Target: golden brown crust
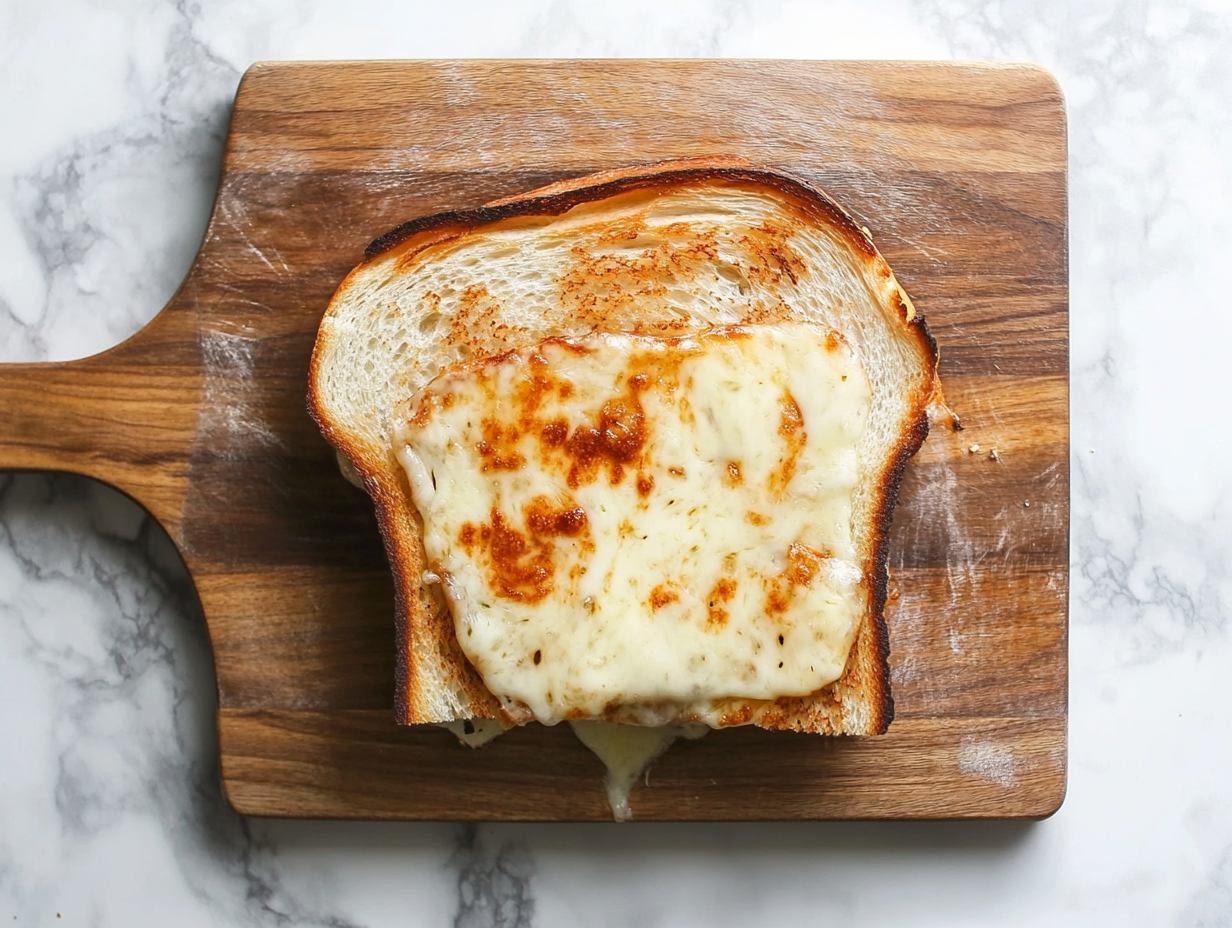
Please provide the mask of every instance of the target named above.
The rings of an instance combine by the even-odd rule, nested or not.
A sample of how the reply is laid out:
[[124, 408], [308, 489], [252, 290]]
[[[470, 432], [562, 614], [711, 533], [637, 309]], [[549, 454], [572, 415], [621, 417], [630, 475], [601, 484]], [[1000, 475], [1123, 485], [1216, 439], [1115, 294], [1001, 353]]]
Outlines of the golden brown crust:
[[[771, 188], [798, 207], [808, 218], [840, 232], [854, 253], [860, 255], [883, 278], [892, 274], [867, 235], [849, 214], [821, 191], [780, 172], [759, 168], [737, 158], [723, 156], [653, 164], [575, 178], [472, 209], [443, 212], [404, 223], [369, 244], [364, 260], [339, 287], [338, 294], [372, 261], [396, 248], [404, 251], [399, 261], [407, 261], [423, 250], [496, 223], [520, 217], [560, 215], [578, 205], [634, 191], [677, 188], [690, 183], [712, 181], [753, 184]], [[935, 395], [937, 347], [923, 319], [903, 293], [897, 302], [906, 332], [932, 366], [932, 383], [912, 398], [916, 422], [900, 440], [890, 467], [883, 474], [875, 524], [871, 621], [861, 627], [843, 676], [814, 696], [779, 700], [756, 709], [752, 722], [763, 727], [824, 733], [883, 734], [894, 715], [889, 683], [889, 640], [884, 614], [887, 592], [888, 537], [903, 468], [928, 434], [927, 407]], [[308, 407], [324, 436], [354, 464], [374, 502], [386, 549], [395, 577], [398, 645], [395, 714], [402, 725], [425, 720], [422, 708], [414, 704], [411, 676], [414, 670], [412, 622], [422, 622], [429, 636], [453, 648], [448, 662], [457, 669], [455, 684], [466, 693], [474, 717], [498, 718], [501, 708], [457, 647], [452, 624], [443, 602], [423, 586], [422, 530], [401, 471], [347, 440], [331, 425], [317, 389], [321, 347], [320, 339], [310, 363]], [[855, 731], [842, 706], [850, 699], [864, 705], [868, 720]], [[397, 473], [402, 485], [393, 485], [389, 472]]]
[[424, 554], [421, 542], [422, 525], [411, 503], [409, 485], [399, 486], [391, 492], [381, 480], [372, 480], [361, 465], [356, 464], [364, 475], [365, 486], [372, 497], [387, 556], [395, 577], [395, 616], [397, 649], [395, 673], [395, 719], [400, 724], [415, 724], [423, 719], [423, 709], [413, 704], [410, 675], [412, 671], [412, 640], [411, 617], [415, 616], [426, 625], [438, 627], [439, 632], [431, 637], [450, 649], [450, 665], [459, 669], [454, 681], [470, 702], [473, 718], [496, 718], [500, 710], [499, 703], [483, 684], [482, 680], [466, 659], [456, 641], [451, 617], [437, 587], [423, 584]]

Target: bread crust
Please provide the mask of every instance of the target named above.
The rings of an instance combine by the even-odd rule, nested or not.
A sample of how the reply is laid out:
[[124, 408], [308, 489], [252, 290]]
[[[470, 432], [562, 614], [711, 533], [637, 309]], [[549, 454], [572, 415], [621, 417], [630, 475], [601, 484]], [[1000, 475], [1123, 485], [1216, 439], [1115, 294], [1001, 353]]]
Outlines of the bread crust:
[[[579, 205], [635, 191], [673, 190], [687, 184], [714, 181], [765, 186], [788, 200], [812, 220], [840, 233], [852, 252], [884, 276], [893, 276], [865, 230], [824, 192], [796, 178], [727, 155], [644, 165], [571, 179], [470, 209], [446, 211], [408, 221], [374, 240], [365, 251], [365, 259], [340, 285], [330, 308], [366, 268], [395, 248], [404, 250], [400, 261], [408, 261], [424, 250], [510, 219], [558, 216]], [[889, 679], [889, 635], [884, 613], [888, 590], [888, 539], [903, 469], [928, 435], [927, 408], [937, 394], [936, 367], [939, 351], [923, 317], [899, 287], [896, 307], [907, 336], [932, 372], [929, 382], [909, 398], [915, 420], [905, 429], [880, 480], [874, 510], [870, 616], [856, 636], [843, 676], [813, 696], [786, 698], [752, 707], [732, 724], [751, 723], [764, 727], [830, 734], [884, 734], [895, 714]], [[412, 504], [405, 473], [391, 479], [387, 464], [347, 439], [331, 420], [321, 394], [319, 377], [324, 337], [320, 335], [309, 368], [308, 411], [326, 438], [352, 462], [373, 502], [394, 577], [397, 639], [395, 718], [404, 725], [428, 720], [415, 698], [411, 616], [448, 624], [438, 638], [453, 651], [448, 660], [458, 669], [451, 683], [467, 697], [471, 717], [499, 718], [502, 709], [460, 651], [442, 598], [423, 584], [422, 526]], [[863, 723], [854, 725], [847, 708], [859, 703]]]

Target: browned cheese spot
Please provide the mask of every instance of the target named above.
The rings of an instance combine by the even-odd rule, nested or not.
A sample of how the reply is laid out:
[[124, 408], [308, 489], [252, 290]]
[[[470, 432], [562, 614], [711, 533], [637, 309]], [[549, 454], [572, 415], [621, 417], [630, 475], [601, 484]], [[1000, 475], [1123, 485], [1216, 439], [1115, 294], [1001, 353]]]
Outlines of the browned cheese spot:
[[811, 548], [805, 545], [796, 543], [789, 546], [787, 562], [788, 574], [793, 584], [806, 587], [811, 586], [814, 579], [822, 567], [822, 561], [832, 557], [832, 553], [826, 550], [819, 550]]
[[516, 450], [517, 444], [521, 436], [516, 426], [502, 427], [499, 421], [493, 418], [485, 418], [481, 424], [482, 439], [475, 445], [481, 459], [481, 472], [517, 470], [524, 466], [526, 461], [523, 455]]
[[653, 588], [650, 594], [649, 601], [652, 611], [657, 611], [668, 604], [679, 600], [679, 595], [674, 591], [668, 588], [665, 585], [661, 584]]
[[570, 500], [558, 505], [542, 495], [534, 498], [523, 510], [526, 532], [520, 531], [495, 506], [491, 511], [491, 522], [477, 528], [469, 523], [463, 526], [459, 540], [469, 551], [477, 546], [486, 553], [489, 566], [489, 585], [499, 596], [521, 602], [537, 603], [550, 594], [554, 587], [556, 540], [561, 537], [581, 540], [583, 552], [593, 554], [594, 546], [589, 537], [589, 523], [585, 511]]
[[435, 395], [428, 395], [423, 397], [415, 411], [406, 421], [409, 426], [420, 428], [426, 427], [431, 418], [434, 407], [438, 405], [438, 401]]
[[564, 443], [568, 435], [568, 426], [564, 419], [556, 419], [542, 426], [540, 433], [540, 438], [543, 445], [549, 448], [556, 448]]
[[519, 411], [519, 420], [528, 423], [533, 420], [547, 394], [556, 390], [558, 381], [550, 376], [548, 361], [540, 353], [535, 352], [527, 359], [526, 370], [527, 376], [520, 378], [515, 384], [513, 391], [513, 399]]
[[[693, 411], [691, 403], [686, 392], [678, 396], [677, 400], [680, 418], [681, 422], [692, 427], [696, 422], [696, 417]], [[685, 391], [693, 391], [693, 378], [689, 377], [685, 385]]]
[[524, 509], [527, 526], [531, 534], [537, 538], [548, 538], [555, 536], [576, 537], [588, 528], [588, 518], [584, 509], [577, 505], [554, 506], [547, 496], [539, 495], [530, 501]]
[[785, 569], [777, 576], [766, 578], [763, 582], [766, 593], [766, 613], [770, 616], [786, 612], [794, 598], [797, 587], [809, 587], [820, 571], [824, 560], [832, 557], [832, 553], [824, 549], [820, 550], [798, 543], [789, 545]]
[[532, 544], [525, 535], [509, 524], [499, 509], [493, 508], [491, 512], [491, 523], [487, 541], [491, 568], [491, 586], [499, 595], [512, 600], [534, 604], [545, 598], [552, 591], [554, 567], [550, 549], [541, 544]]
[[735, 487], [741, 485], [743, 481], [740, 462], [730, 461], [726, 466], [723, 476], [723, 481], [726, 486], [731, 487]]
[[639, 473], [636, 482], [636, 486], [639, 497], [644, 498], [648, 496], [655, 486], [654, 476], [650, 475]]
[[803, 416], [799, 406], [794, 397], [789, 390], [785, 389], [780, 400], [780, 419], [779, 434], [790, 441], [796, 437], [803, 429]]
[[794, 475], [798, 457], [808, 440], [800, 407], [789, 390], [785, 388], [779, 402], [780, 422], [778, 433], [785, 441], [786, 451], [777, 468], [771, 473], [769, 482], [771, 490], [777, 494], [782, 494]]
[[599, 411], [598, 420], [594, 426], [578, 426], [565, 442], [563, 447], [573, 460], [567, 478], [568, 486], [574, 488], [594, 482], [603, 466], [607, 466], [610, 485], [614, 486], [622, 483], [626, 466], [636, 461], [646, 441], [647, 435], [645, 416], [638, 394], [645, 384], [644, 375], [629, 378], [629, 391], [626, 395], [607, 400]]
[[729, 617], [729, 613], [723, 606], [733, 598], [737, 589], [737, 583], [733, 578], [721, 577], [708, 596], [708, 621], [707, 626], [709, 630], [715, 630], [725, 625]]
[[764, 526], [770, 523], [769, 517], [751, 510], [746, 512], [746, 521], [755, 526]]

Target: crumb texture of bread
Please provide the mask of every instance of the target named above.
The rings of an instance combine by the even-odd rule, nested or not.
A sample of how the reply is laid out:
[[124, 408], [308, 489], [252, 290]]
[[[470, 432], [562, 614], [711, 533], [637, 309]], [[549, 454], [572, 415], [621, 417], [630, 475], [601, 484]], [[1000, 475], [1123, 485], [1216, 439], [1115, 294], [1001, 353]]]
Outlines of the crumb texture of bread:
[[396, 715], [403, 724], [497, 717], [500, 708], [457, 646], [451, 617], [437, 585], [425, 584], [422, 526], [392, 444], [395, 418], [411, 397], [452, 364], [497, 355], [554, 336], [579, 337], [595, 331], [663, 336], [699, 332], [714, 326], [805, 321], [841, 332], [859, 356], [873, 392], [868, 424], [857, 449], [861, 478], [852, 497], [852, 533], [864, 567], [869, 608], [841, 678], [814, 695], [732, 705], [732, 722], [827, 734], [883, 733], [892, 718], [885, 619], [887, 535], [901, 469], [927, 435], [926, 409], [937, 391], [935, 341], [867, 234], [823, 193], [787, 175], [725, 159], [654, 165], [575, 180], [477, 209], [418, 219], [384, 236], [339, 287], [322, 321], [310, 369], [309, 408], [326, 438], [350, 461], [374, 501], [396, 582], [399, 664]]

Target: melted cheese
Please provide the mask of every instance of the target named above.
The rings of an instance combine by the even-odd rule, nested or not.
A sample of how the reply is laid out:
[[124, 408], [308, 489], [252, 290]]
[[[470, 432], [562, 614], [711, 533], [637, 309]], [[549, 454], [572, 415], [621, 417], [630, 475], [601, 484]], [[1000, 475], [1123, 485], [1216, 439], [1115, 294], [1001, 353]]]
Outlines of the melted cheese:
[[694, 740], [701, 737], [710, 730], [702, 725], [644, 727], [595, 721], [575, 721], [570, 723], [578, 739], [603, 762], [607, 769], [605, 784], [614, 819], [618, 821], [628, 821], [633, 817], [629, 799], [631, 791], [637, 780], [647, 769], [650, 763], [664, 753], [679, 736]]
[[679, 339], [609, 334], [554, 340], [446, 371], [415, 398], [396, 422], [396, 447], [424, 525], [424, 541], [432, 573], [445, 584], [462, 650], [516, 721], [603, 718], [652, 725], [688, 719], [718, 726], [748, 721], [731, 706], [812, 693], [841, 676], [863, 610], [862, 575], [851, 533], [851, 496], [859, 475], [856, 449], [867, 419], [871, 392], [861, 366], [840, 335], [799, 322], [775, 326], [726, 327]]
[[[604, 783], [615, 821], [629, 821], [633, 816], [630, 801], [630, 794], [637, 780], [655, 759], [662, 755], [679, 736], [696, 741], [711, 730], [701, 724], [647, 727], [595, 721], [575, 721], [570, 724], [577, 738], [604, 764], [606, 771]], [[460, 743], [471, 748], [483, 747], [507, 730], [496, 719], [470, 719], [443, 723], [439, 727], [446, 728], [457, 737]]]

